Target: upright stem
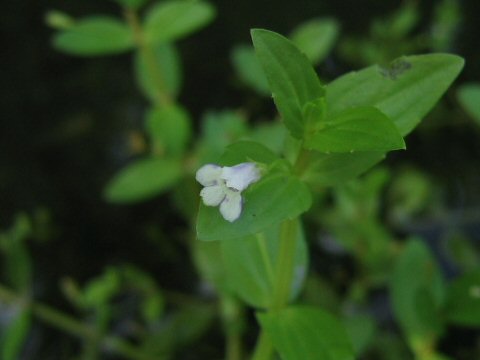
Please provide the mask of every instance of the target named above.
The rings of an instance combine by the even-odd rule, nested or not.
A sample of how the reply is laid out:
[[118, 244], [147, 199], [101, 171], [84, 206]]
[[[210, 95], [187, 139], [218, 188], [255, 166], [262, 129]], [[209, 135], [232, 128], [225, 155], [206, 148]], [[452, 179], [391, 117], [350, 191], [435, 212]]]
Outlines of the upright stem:
[[242, 346], [241, 335], [243, 331], [244, 324], [243, 323], [243, 311], [242, 307], [238, 301], [228, 294], [224, 293], [221, 296], [221, 301], [222, 315], [226, 336], [226, 351], [225, 360], [242, 360]]
[[[280, 246], [276, 269], [276, 274], [273, 293], [273, 299], [268, 311], [273, 312], [281, 311], [284, 307], [288, 305], [293, 277], [294, 271], [294, 258], [296, 245], [297, 219], [290, 220], [286, 219], [281, 225], [280, 240]], [[273, 354], [273, 347], [270, 338], [262, 328], [252, 360], [270, 360]]]
[[134, 35], [134, 40], [142, 58], [143, 58], [155, 85], [155, 90], [156, 100], [159, 105], [166, 105], [171, 103], [172, 101], [171, 97], [166, 88], [163, 75], [157, 64], [157, 62], [154, 50], [145, 38], [137, 13], [133, 9], [127, 8], [125, 11], [125, 17]]
[[30, 306], [33, 314], [42, 320], [54, 327], [86, 341], [90, 341], [98, 343], [102, 348], [118, 354], [125, 358], [137, 360], [155, 360], [152, 356], [143, 353], [127, 342], [120, 338], [112, 336], [103, 336], [94, 329], [84, 324], [72, 317], [68, 315], [43, 304], [34, 302], [27, 302], [25, 298], [15, 293], [2, 285], [0, 285], [0, 301], [7, 303], [18, 304], [25, 303], [25, 306]]

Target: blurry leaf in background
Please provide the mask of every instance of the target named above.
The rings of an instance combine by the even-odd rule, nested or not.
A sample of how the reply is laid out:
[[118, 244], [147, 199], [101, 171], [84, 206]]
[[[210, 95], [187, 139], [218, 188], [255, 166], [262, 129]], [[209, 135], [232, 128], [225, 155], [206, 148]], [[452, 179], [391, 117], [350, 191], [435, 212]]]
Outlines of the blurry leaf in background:
[[431, 46], [434, 51], [447, 51], [452, 50], [457, 33], [462, 23], [462, 11], [460, 5], [460, 1], [456, 0], [443, 0], [437, 3], [434, 12], [434, 16], [431, 30]]
[[407, 168], [396, 173], [388, 191], [389, 207], [388, 211], [390, 220], [396, 224], [401, 225], [413, 220], [419, 213], [427, 208], [433, 207], [432, 194], [433, 190], [433, 186], [425, 173], [412, 168]]
[[206, 25], [213, 20], [215, 13], [215, 9], [209, 3], [201, 1], [191, 1], [171, 0], [157, 3], [153, 8], [149, 10], [145, 19], [144, 30], [146, 40], [151, 43], [168, 42], [174, 41], [180, 38], [184, 37]]
[[12, 227], [7, 231], [0, 234], [0, 249], [2, 253], [2, 266], [6, 282], [16, 290], [22, 293], [29, 293], [31, 289], [33, 273], [31, 259], [25, 240], [30, 236], [32, 232], [31, 223], [28, 217], [24, 214], [18, 214]]
[[319, 64], [328, 56], [336, 41], [339, 31], [339, 26], [337, 21], [332, 18], [316, 18], [303, 23], [299, 26], [291, 33], [290, 37], [293, 43], [305, 54], [312, 64]]
[[259, 63], [254, 50], [251, 46], [240, 45], [235, 47], [234, 47], [231, 53], [231, 59], [237, 75], [241, 80], [244, 83], [257, 91], [261, 95], [268, 96], [271, 94], [266, 77]]
[[280, 173], [275, 173], [262, 178], [259, 182], [254, 184], [243, 193], [244, 198], [242, 214], [239, 219], [232, 223], [225, 221], [216, 207], [208, 207], [201, 203], [197, 220], [197, 235], [200, 240], [222, 240], [237, 239], [248, 235], [257, 233], [286, 219], [293, 219], [308, 209], [311, 204], [311, 195], [307, 187], [296, 177]]
[[334, 116], [329, 117], [326, 121], [319, 121], [316, 131], [314, 133], [306, 135], [305, 147], [311, 149], [326, 153], [344, 153], [358, 151], [387, 151], [392, 150], [405, 149], [405, 144], [402, 137], [395, 125], [385, 114], [373, 107], [362, 107], [356, 108], [348, 109]]
[[[13, 315], [13, 317], [6, 327], [0, 334], [0, 354], [2, 360], [16, 360], [21, 358], [21, 352], [28, 335], [31, 326], [32, 320], [31, 310], [27, 307], [22, 306], [21, 304], [16, 304], [19, 305]], [[6, 314], [2, 310], [2, 317]], [[2, 323], [2, 327], [6, 326]]]
[[406, 243], [402, 252], [395, 263], [393, 275], [390, 282], [393, 307], [396, 318], [402, 327], [411, 344], [415, 345], [424, 341], [429, 341], [442, 333], [444, 325], [440, 315], [445, 301], [445, 286], [440, 272], [435, 260], [426, 245], [418, 239], [411, 239]]
[[214, 287], [219, 292], [228, 292], [228, 282], [226, 277], [225, 264], [224, 259], [222, 255], [221, 242], [194, 241], [193, 246], [194, 254], [193, 252], [194, 261], [198, 270], [202, 276], [202, 279]]
[[448, 287], [446, 309], [446, 316], [448, 321], [457, 325], [475, 327], [480, 327], [480, 268], [476, 270], [466, 274], [453, 281]]
[[[152, 102], [156, 102], [159, 97], [160, 88], [174, 98], [179, 95], [182, 83], [182, 73], [179, 55], [174, 45], [167, 43], [161, 43], [153, 46], [153, 52], [147, 55], [143, 52], [138, 51], [135, 55], [135, 72], [137, 81], [139, 86], [143, 92]], [[152, 54], [152, 58], [147, 57]], [[153, 62], [151, 65], [149, 61]]]
[[202, 120], [202, 133], [200, 147], [198, 151], [200, 155], [199, 160], [200, 164], [217, 162], [227, 146], [243, 137], [247, 135], [248, 129], [245, 117], [240, 112], [228, 110], [218, 112], [208, 111]]
[[304, 54], [299, 51], [291, 41], [277, 33], [261, 29], [253, 29], [251, 32], [253, 42], [257, 56], [267, 78], [274, 101], [285, 125], [290, 131], [295, 138], [302, 138], [305, 126], [304, 122], [303, 110], [305, 105], [320, 98], [324, 95], [324, 90], [311, 64]]
[[113, 0], [115, 1], [121, 5], [122, 5], [128, 8], [137, 9], [139, 8], [147, 2], [149, 1], [147, 0]]
[[215, 318], [215, 308], [208, 304], [192, 302], [183, 306], [173, 313], [161, 324], [161, 328], [155, 331], [147, 333], [141, 347], [144, 352], [160, 359], [176, 359], [175, 353], [182, 350], [195, 341], [204, 336], [210, 326]]
[[420, 19], [420, 15], [416, 1], [406, 0], [403, 5], [390, 16], [375, 20], [372, 25], [372, 35], [376, 37], [394, 39], [401, 39], [407, 36], [417, 24]]
[[67, 29], [54, 35], [53, 44], [56, 49], [72, 55], [85, 56], [92, 56], [116, 54], [129, 50], [133, 48], [133, 35], [128, 26], [115, 18], [103, 16], [96, 16], [77, 21]]
[[461, 232], [454, 232], [447, 235], [444, 244], [444, 253], [448, 255], [450, 260], [458, 267], [460, 271], [467, 273], [476, 270], [480, 261], [480, 255], [478, 252], [472, 239]]
[[119, 291], [121, 286], [120, 274], [117, 269], [109, 266], [104, 272], [104, 273], [89, 281], [85, 287], [82, 298], [84, 307], [91, 308], [100, 307], [108, 303], [114, 295], [115, 296]]
[[104, 195], [107, 200], [114, 203], [127, 203], [145, 200], [156, 196], [165, 191], [179, 179], [182, 173], [181, 164], [178, 160], [170, 159], [149, 158], [138, 160], [132, 163], [123, 169], [110, 181], [105, 189]]
[[340, 322], [331, 315], [318, 308], [303, 306], [292, 306], [277, 312], [261, 313], [257, 313], [257, 317], [262, 327], [269, 336], [275, 348], [279, 353], [282, 359], [287, 360], [310, 359], [335, 360], [354, 360], [354, 355], [353, 348], [349, 341], [349, 338]]
[[[272, 304], [275, 278], [280, 245], [280, 226], [277, 224], [261, 233], [250, 235], [244, 238], [224, 241], [220, 243], [225, 266], [228, 286], [244, 301], [251, 306], [259, 308], [266, 308]], [[297, 222], [296, 248], [294, 258], [294, 274], [291, 291], [291, 299], [297, 296], [302, 287], [307, 270], [308, 254], [304, 234], [299, 222]]]
[[45, 15], [45, 20], [46, 24], [54, 29], [60, 30], [64, 30], [69, 28], [75, 25], [75, 21], [72, 17], [67, 14], [57, 10], [49, 10]]
[[330, 186], [344, 183], [358, 176], [369, 169], [378, 162], [385, 158], [385, 153], [381, 152], [364, 152], [350, 153], [324, 154], [319, 152], [312, 155], [312, 161], [310, 167], [307, 172], [303, 175], [303, 179], [312, 186]]
[[259, 124], [252, 129], [249, 135], [249, 138], [264, 145], [274, 152], [275, 154], [279, 155], [282, 153], [287, 136], [288, 135], [287, 130], [278, 120], [273, 122], [263, 123]]
[[480, 124], [480, 83], [467, 83], [458, 88], [457, 92], [457, 96], [460, 103], [466, 112], [476, 121], [479, 126]]
[[431, 109], [455, 79], [463, 67], [464, 60], [458, 56], [445, 54], [431, 54], [427, 55], [408, 56], [397, 59], [391, 63], [387, 69], [375, 65], [359, 71], [346, 74], [335, 80], [328, 85], [326, 90], [327, 96], [328, 116], [332, 117], [351, 107], [370, 106], [375, 106], [394, 121], [402, 136], [407, 135]]
[[168, 155], [179, 156], [183, 154], [190, 139], [192, 134], [191, 118], [184, 108], [178, 105], [168, 105], [152, 109], [146, 114], [146, 122], [147, 130], [152, 142], [154, 152], [159, 155], [168, 154]]
[[377, 330], [377, 326], [374, 318], [370, 316], [363, 314], [357, 314], [355, 315], [349, 316], [343, 319], [342, 322], [353, 346], [356, 355], [359, 356], [365, 351], [374, 338], [375, 333]]

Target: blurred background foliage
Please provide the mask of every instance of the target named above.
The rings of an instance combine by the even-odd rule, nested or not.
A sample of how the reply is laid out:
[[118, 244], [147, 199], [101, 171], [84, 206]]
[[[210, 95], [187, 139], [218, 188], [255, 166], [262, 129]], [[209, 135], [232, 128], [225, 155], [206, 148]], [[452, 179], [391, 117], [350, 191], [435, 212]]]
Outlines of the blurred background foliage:
[[[145, 153], [151, 144], [145, 135], [144, 118], [148, 105], [133, 76], [134, 60], [129, 54], [88, 58], [66, 56], [52, 48], [53, 29], [45, 25], [45, 14], [56, 9], [79, 19], [94, 14], [122, 15], [115, 1], [4, 1], [0, 18], [3, 36], [0, 141], [0, 247], [4, 271], [2, 282], [27, 299], [32, 291], [36, 299], [82, 318], [100, 331], [128, 338], [142, 337], [144, 351], [174, 355], [179, 359], [222, 358], [222, 329], [210, 286], [199, 277], [190, 258], [189, 222], [194, 216], [188, 197], [146, 196], [146, 201], [125, 205], [108, 202], [116, 193], [103, 194], [107, 184], [120, 169]], [[399, 250], [391, 247], [392, 240], [416, 236], [424, 238], [447, 280], [478, 267], [480, 240], [480, 52], [478, 48], [480, 3], [474, 0], [416, 1], [232, 1], [211, 0], [217, 14], [212, 23], [175, 44], [180, 55], [182, 86], [178, 98], [193, 118], [193, 141], [203, 133], [215, 150], [198, 148], [205, 160], [220, 154], [228, 143], [247, 134], [246, 120], [255, 123], [274, 117], [275, 111], [264, 84], [251, 65], [250, 28], [261, 27], [289, 35], [301, 44], [302, 36], [291, 31], [311, 18], [328, 17], [332, 49], [312, 48], [309, 54], [324, 82], [373, 63], [385, 64], [403, 54], [442, 52], [457, 53], [466, 59], [466, 65], [455, 85], [407, 141], [408, 151], [391, 153], [381, 167], [318, 200], [306, 221], [311, 247], [311, 267], [318, 278], [309, 278], [301, 300], [338, 311], [339, 296], [370, 304], [379, 324], [355, 316], [349, 320], [358, 351], [371, 347], [364, 359], [407, 359], [405, 341], [390, 333], [370, 346], [366, 329], [385, 326], [398, 330], [385, 297], [386, 268], [398, 275], [403, 271], [400, 265], [393, 270], [391, 260]], [[43, 309], [0, 305], [0, 326], [16, 329], [0, 335], [7, 360], [20, 347], [15, 343], [26, 337], [27, 341], [21, 352], [24, 359], [65, 359], [79, 353], [78, 341], [38, 321], [31, 322], [31, 310], [41, 318]], [[478, 330], [448, 325], [440, 339], [440, 349], [452, 358], [470, 360], [480, 355]], [[95, 338], [83, 348], [82, 358], [93, 358], [98, 350]], [[423, 255], [422, 246], [412, 240], [407, 250]], [[453, 322], [464, 324], [468, 316], [459, 310]], [[368, 238], [376, 238], [375, 254], [369, 253]], [[220, 311], [236, 309], [225, 298]], [[256, 334], [246, 333], [246, 343], [252, 345]], [[157, 114], [152, 113], [150, 127], [154, 127]], [[399, 350], [381, 355], [386, 348]], [[264, 138], [260, 129], [253, 137]], [[369, 275], [359, 279], [358, 273]]]

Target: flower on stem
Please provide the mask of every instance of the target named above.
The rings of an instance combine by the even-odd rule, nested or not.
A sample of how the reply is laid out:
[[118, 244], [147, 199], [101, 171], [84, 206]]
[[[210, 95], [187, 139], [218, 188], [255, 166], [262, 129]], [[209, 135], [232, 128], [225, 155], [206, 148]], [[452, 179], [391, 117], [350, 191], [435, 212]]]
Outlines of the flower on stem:
[[241, 193], [244, 190], [251, 184], [260, 179], [260, 172], [255, 163], [246, 162], [230, 167], [223, 167], [213, 164], [208, 164], [201, 167], [196, 174], [196, 180], [205, 187], [199, 192], [206, 206], [220, 206], [220, 212], [224, 219], [230, 222], [237, 220], [241, 215], [243, 199]]

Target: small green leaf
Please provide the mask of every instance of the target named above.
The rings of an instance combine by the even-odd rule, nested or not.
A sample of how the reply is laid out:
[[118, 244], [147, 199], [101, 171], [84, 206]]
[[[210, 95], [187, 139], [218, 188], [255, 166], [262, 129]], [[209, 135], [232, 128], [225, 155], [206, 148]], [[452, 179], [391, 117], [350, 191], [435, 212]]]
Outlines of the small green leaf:
[[471, 117], [480, 125], [480, 83], [469, 83], [471, 84], [466, 84], [460, 87], [457, 92], [457, 96], [459, 101], [462, 106]]
[[393, 122], [381, 112], [373, 107], [360, 107], [346, 110], [338, 115], [318, 124], [319, 128], [315, 133], [307, 135], [305, 146], [309, 149], [313, 149], [321, 152], [330, 153], [341, 153], [357, 151], [384, 151], [401, 149], [405, 149], [405, 144], [402, 137]]
[[260, 95], [270, 95], [270, 91], [268, 83], [264, 73], [256, 56], [253, 48], [249, 46], [236, 46], [231, 53], [231, 58], [237, 74], [244, 83], [257, 91]]
[[480, 327], [480, 270], [477, 270], [470, 273], [468, 273], [455, 280], [448, 288], [446, 310], [446, 314], [448, 321], [461, 326]]
[[161, 154], [164, 152], [175, 156], [182, 155], [191, 137], [192, 132], [191, 125], [191, 120], [189, 114], [181, 107], [177, 105], [167, 105], [162, 107], [152, 109], [147, 114], [146, 122], [148, 132], [151, 137], [155, 150]]
[[408, 56], [397, 59], [387, 68], [383, 68], [377, 65], [372, 66], [357, 72], [348, 73], [329, 84], [326, 88], [328, 109], [328, 118], [333, 117], [352, 107], [375, 106], [392, 120], [396, 125], [402, 136], [407, 135], [431, 109], [455, 79], [463, 67], [464, 61], [461, 57], [447, 54], [431, 54], [427, 55]]
[[424, 243], [415, 239], [409, 241], [395, 264], [392, 278], [390, 283], [394, 311], [397, 319], [410, 340], [414, 342], [423, 339], [427, 339], [433, 336], [438, 336], [443, 330], [442, 318], [440, 316], [440, 312], [444, 303], [444, 286], [442, 277], [432, 255]]
[[356, 355], [359, 356], [364, 352], [372, 341], [376, 330], [376, 324], [374, 320], [371, 316], [359, 314], [347, 318], [343, 320], [343, 324], [349, 336], [351, 342], [355, 351]]
[[307, 103], [324, 96], [324, 90], [313, 68], [306, 56], [299, 51], [291, 41], [280, 35], [270, 31], [259, 29], [254, 29], [251, 32], [256, 53], [268, 81], [276, 105], [283, 121], [294, 137], [301, 139], [304, 133], [304, 125], [303, 111], [304, 107]]
[[310, 359], [335, 360], [354, 360], [354, 355], [353, 348], [344, 329], [339, 321], [329, 314], [316, 307], [300, 306], [296, 306], [287, 308], [279, 312], [257, 313], [257, 317], [262, 327], [268, 334], [275, 348], [279, 353], [282, 359], [287, 360]]
[[385, 158], [384, 152], [366, 152], [348, 153], [326, 154], [314, 152], [311, 157], [312, 159], [311, 164], [303, 177], [305, 181], [314, 186], [327, 186], [338, 185], [357, 177], [380, 161]]
[[158, 195], [174, 184], [181, 175], [181, 165], [177, 160], [150, 158], [139, 160], [128, 166], [122, 170], [110, 181], [105, 190], [105, 196], [108, 201], [116, 203], [125, 203], [141, 201]]
[[[228, 286], [244, 301], [253, 307], [265, 308], [272, 304], [275, 275], [280, 244], [280, 225], [276, 225], [259, 234], [247, 236], [243, 238], [225, 241], [221, 242], [222, 257], [224, 261]], [[294, 258], [294, 278], [292, 283], [291, 298], [295, 297], [301, 289], [305, 277], [308, 259], [307, 249], [303, 232], [299, 224], [297, 228], [296, 248]]]
[[227, 146], [224, 153], [220, 159], [220, 164], [227, 166], [232, 166], [244, 162], [255, 162], [267, 164], [270, 164], [279, 158], [273, 152], [261, 144], [257, 142], [251, 141], [240, 141]]
[[[182, 75], [179, 55], [176, 49], [172, 44], [166, 43], [161, 43], [153, 46], [153, 53], [148, 55], [143, 52], [138, 51], [135, 55], [135, 71], [138, 84], [145, 95], [150, 98], [152, 102], [156, 102], [160, 98], [159, 91], [166, 91], [171, 97], [175, 97], [179, 94], [182, 82]], [[153, 64], [149, 63], [150, 60], [149, 55], [153, 55]]]
[[172, 0], [158, 3], [147, 14], [144, 27], [145, 35], [146, 40], [151, 43], [166, 42], [170, 42], [186, 36], [208, 24], [215, 17], [215, 9], [209, 3], [201, 1], [188, 1]]
[[238, 238], [257, 233], [286, 219], [292, 219], [306, 211], [311, 206], [311, 195], [307, 187], [296, 177], [278, 173], [274, 173], [265, 177], [242, 193], [244, 200], [242, 213], [239, 219], [232, 223], [225, 220], [221, 215], [217, 207], [208, 207], [201, 203], [197, 220], [197, 235], [200, 240], [225, 240]]
[[1, 359], [6, 360], [16, 360], [21, 358], [21, 352], [28, 335], [32, 321], [31, 310], [26, 307], [19, 310], [15, 317], [4, 332], [3, 331], [0, 337], [0, 349]]
[[125, 24], [114, 18], [102, 16], [92, 17], [77, 22], [67, 29], [58, 33], [54, 36], [53, 43], [55, 48], [69, 54], [81, 56], [92, 56], [114, 54], [121, 53], [130, 49], [133, 47], [133, 36], [130, 30]]
[[290, 37], [293, 43], [305, 54], [312, 64], [317, 64], [324, 60], [331, 50], [337, 38], [339, 27], [337, 21], [331, 18], [316, 18], [302, 24], [293, 31]]

